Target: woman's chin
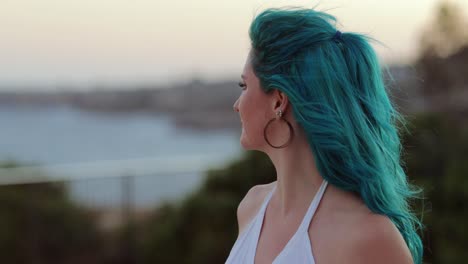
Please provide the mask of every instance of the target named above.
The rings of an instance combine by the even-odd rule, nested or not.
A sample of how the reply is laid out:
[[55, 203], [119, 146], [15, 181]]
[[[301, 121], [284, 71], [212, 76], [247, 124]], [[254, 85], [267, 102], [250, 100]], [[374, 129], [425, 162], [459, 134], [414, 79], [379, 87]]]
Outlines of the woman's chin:
[[242, 131], [242, 134], [240, 138], [240, 143], [243, 149], [244, 148], [245, 150], [249, 150], [250, 148], [247, 138], [245, 136], [244, 131]]
[[244, 132], [243, 132], [240, 139], [240, 143], [243, 149], [246, 150], [255, 150], [258, 148], [245, 136]]

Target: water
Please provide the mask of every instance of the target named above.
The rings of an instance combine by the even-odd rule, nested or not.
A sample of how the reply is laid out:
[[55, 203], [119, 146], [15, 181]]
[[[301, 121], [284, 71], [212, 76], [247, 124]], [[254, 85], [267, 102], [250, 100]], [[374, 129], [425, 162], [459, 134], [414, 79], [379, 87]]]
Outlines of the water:
[[[170, 117], [163, 115], [139, 113], [126, 114], [85, 112], [70, 107], [26, 108], [1, 106], [0, 111], [0, 160], [14, 160], [24, 164], [37, 164], [52, 177], [70, 179], [70, 190], [73, 198], [88, 205], [97, 206], [115, 206], [121, 204], [122, 190], [122, 176], [126, 175], [133, 176], [132, 187], [134, 202], [140, 206], [152, 206], [163, 200], [177, 198], [194, 189], [201, 181], [203, 172], [188, 173], [191, 167], [202, 169], [208, 165], [221, 165], [238, 156], [241, 151], [238, 132], [227, 130], [201, 131], [178, 128], [174, 126]], [[180, 173], [173, 173], [179, 169]]]

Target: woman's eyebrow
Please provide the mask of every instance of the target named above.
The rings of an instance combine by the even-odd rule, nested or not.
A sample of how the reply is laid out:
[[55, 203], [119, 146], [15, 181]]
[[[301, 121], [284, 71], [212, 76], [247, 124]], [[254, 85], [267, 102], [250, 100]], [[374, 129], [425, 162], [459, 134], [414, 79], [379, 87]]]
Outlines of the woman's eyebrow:
[[242, 80], [243, 79], [247, 79], [245, 75], [241, 75]]

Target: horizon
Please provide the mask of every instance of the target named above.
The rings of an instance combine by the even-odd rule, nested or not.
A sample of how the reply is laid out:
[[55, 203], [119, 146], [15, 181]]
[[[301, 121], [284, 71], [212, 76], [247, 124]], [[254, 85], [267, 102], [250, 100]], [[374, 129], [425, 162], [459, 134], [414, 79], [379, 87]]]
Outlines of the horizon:
[[[248, 27], [254, 15], [269, 7], [290, 6], [312, 7], [318, 5], [316, 9], [325, 11], [337, 17], [339, 30], [346, 32], [350, 31], [368, 34], [384, 44], [373, 45], [382, 63], [388, 65], [411, 64], [417, 57], [420, 34], [427, 27], [440, 1], [434, 0], [407, 2], [402, 0], [380, 3], [369, 0], [359, 2], [348, 0], [320, 1], [277, 1], [255, 0], [223, 1], [207, 0], [165, 3], [136, 0], [130, 3], [122, 0], [70, 0], [66, 1], [48, 0], [37, 2], [22, 0], [6, 1], [0, 11], [0, 35], [2, 39], [0, 51], [0, 91], [7, 91], [27, 89], [62, 91], [87, 90], [97, 87], [122, 87], [146, 85], [166, 86], [198, 80], [213, 82], [239, 78], [249, 48]], [[468, 1], [454, 1], [465, 11], [468, 7]]]

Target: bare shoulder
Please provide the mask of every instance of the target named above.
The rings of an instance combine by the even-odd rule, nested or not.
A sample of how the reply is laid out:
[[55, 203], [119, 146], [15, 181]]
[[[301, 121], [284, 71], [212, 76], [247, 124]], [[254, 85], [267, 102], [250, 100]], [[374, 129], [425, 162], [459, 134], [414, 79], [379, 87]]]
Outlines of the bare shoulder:
[[239, 234], [241, 234], [255, 216], [259, 209], [266, 196], [271, 190], [276, 182], [266, 184], [258, 185], [254, 186], [249, 190], [240, 203], [237, 210], [237, 215], [239, 230]]
[[413, 263], [411, 254], [404, 240], [399, 231], [393, 223], [388, 217], [382, 215], [369, 213], [360, 222], [360, 224], [354, 224], [355, 229], [353, 233], [353, 243], [350, 243], [348, 258], [346, 263], [358, 263], [362, 264], [373, 263], [396, 263], [409, 264]]

